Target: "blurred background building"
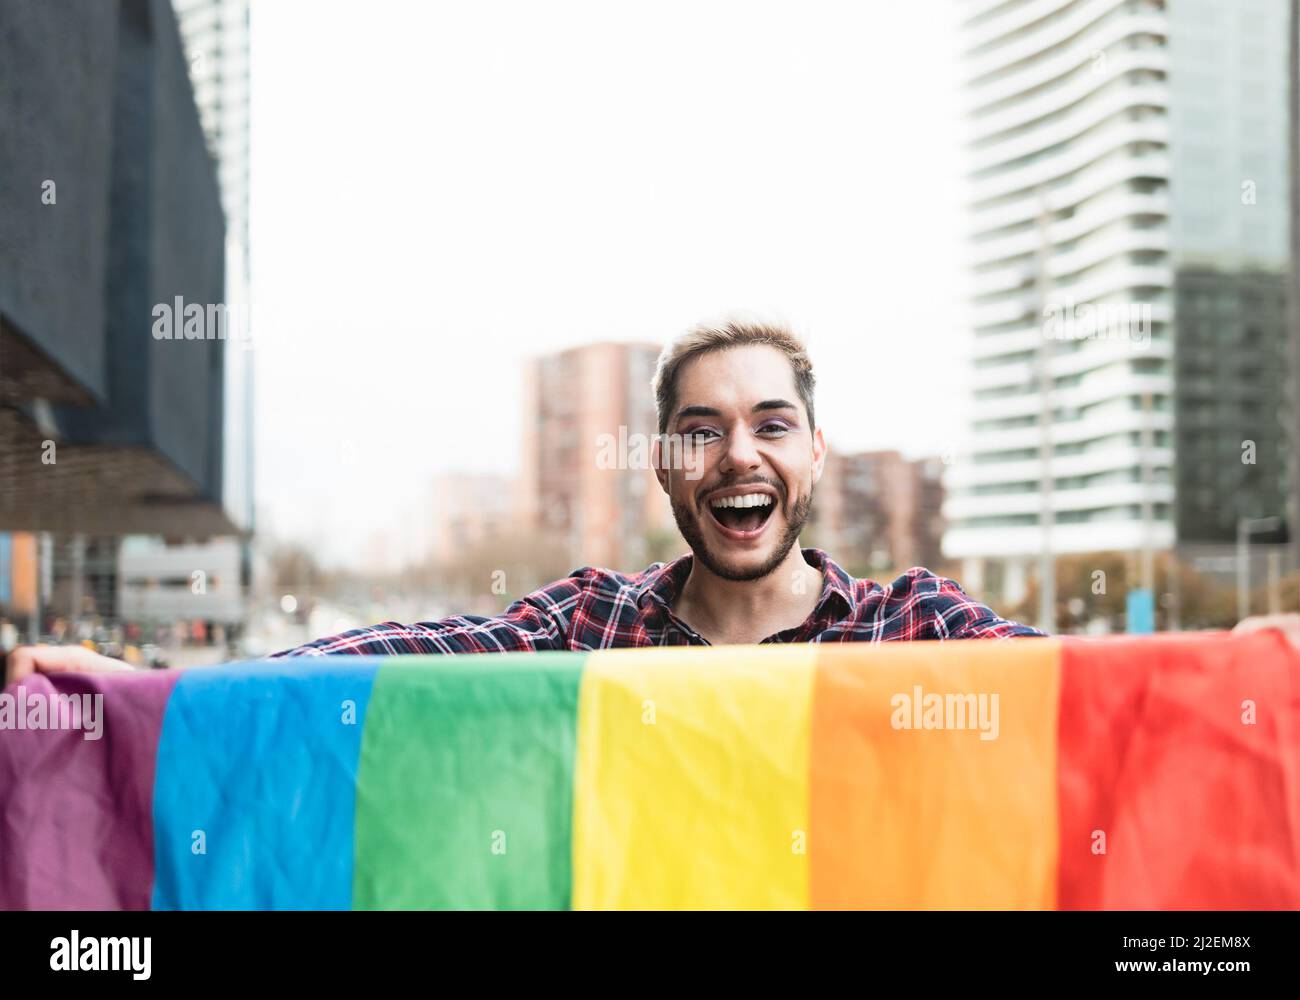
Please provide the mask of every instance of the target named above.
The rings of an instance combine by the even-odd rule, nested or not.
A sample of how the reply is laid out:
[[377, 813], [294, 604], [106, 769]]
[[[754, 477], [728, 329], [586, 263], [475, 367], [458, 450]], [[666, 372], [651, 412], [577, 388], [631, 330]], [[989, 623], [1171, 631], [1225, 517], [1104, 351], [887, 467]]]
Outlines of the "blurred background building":
[[225, 341], [167, 340], [152, 336], [156, 305], [225, 303], [228, 276], [226, 224], [217, 177], [197, 111], [175, 14], [166, 0], [124, 0], [94, 4], [16, 0], [4, 6], [5, 58], [0, 61], [0, 92], [6, 105], [0, 120], [0, 291], [0, 531], [7, 533], [7, 584], [0, 589], [0, 615], [12, 631], [2, 639], [85, 638], [122, 635], [119, 539], [142, 531], [179, 539], [238, 534], [245, 504], [229, 502], [244, 486], [230, 475], [226, 449], [231, 412]]
[[247, 252], [249, 241], [250, 67], [250, 13], [248, 0], [173, 0], [201, 123], [217, 168], [224, 209], [227, 217], [227, 236]]
[[228, 343], [223, 360], [224, 397], [223, 506], [239, 534], [133, 537], [121, 541], [119, 616], [149, 629], [175, 622], [200, 623], [200, 636], [217, 627], [233, 639], [246, 622], [253, 569], [253, 380], [252, 319], [248, 311], [251, 263], [249, 237], [250, 12], [247, 0], [173, 0], [199, 119], [216, 169], [226, 225], [225, 303], [244, 310], [239, 317], [244, 326]]
[[[657, 416], [650, 383], [662, 344], [636, 343], [593, 343], [541, 357], [530, 361], [525, 369], [520, 514], [522, 522], [560, 543], [572, 568], [587, 564], [637, 572], [651, 562], [680, 554], [685, 546], [677, 534], [667, 498], [657, 484], [648, 463], [648, 442], [657, 432]], [[600, 457], [605, 434], [614, 438], [618, 460], [610, 468]]]
[[1287, 354], [1289, 13], [1287, 0], [970, 0], [960, 6], [970, 189], [973, 356], [973, 410], [968, 443], [948, 473], [946, 555], [961, 562], [961, 580], [991, 599], [1016, 604], [1048, 557], [1111, 550], [1207, 557], [1207, 546], [1232, 546], [1242, 520], [1284, 515], [1293, 475], [1286, 409]]
[[815, 490], [815, 503], [811, 521], [813, 541], [853, 575], [872, 578], [889, 577], [916, 565], [938, 570], [942, 568], [943, 502], [942, 462], [936, 457], [909, 461], [896, 451], [879, 451], [842, 455], [830, 448], [821, 479]]
[[424, 512], [432, 524], [430, 553], [438, 562], [451, 562], [465, 548], [486, 545], [494, 539], [507, 537], [513, 532], [518, 500], [517, 483], [508, 476], [468, 473], [444, 473], [434, 477], [429, 507]]

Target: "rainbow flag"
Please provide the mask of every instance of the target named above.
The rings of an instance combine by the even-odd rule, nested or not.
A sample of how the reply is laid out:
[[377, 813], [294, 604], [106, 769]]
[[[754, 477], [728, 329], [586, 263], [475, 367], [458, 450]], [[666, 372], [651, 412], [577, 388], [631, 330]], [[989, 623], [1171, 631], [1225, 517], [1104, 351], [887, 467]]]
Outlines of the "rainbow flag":
[[[639, 908], [1300, 908], [1300, 658], [1277, 634], [1126, 639], [664, 648], [573, 653], [279, 660], [176, 672], [40, 677], [7, 691], [9, 726], [0, 729], [0, 907], [172, 909]], [[103, 696], [99, 731], [13, 726], [17, 711], [60, 695]]]

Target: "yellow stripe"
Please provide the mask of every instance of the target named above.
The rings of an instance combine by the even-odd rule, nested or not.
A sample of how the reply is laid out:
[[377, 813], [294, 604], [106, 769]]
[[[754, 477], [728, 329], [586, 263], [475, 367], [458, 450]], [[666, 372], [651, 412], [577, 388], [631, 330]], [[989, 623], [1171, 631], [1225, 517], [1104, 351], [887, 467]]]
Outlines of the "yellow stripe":
[[815, 658], [811, 645], [643, 649], [597, 652], [588, 657], [580, 691], [574, 813], [573, 908], [807, 908], [808, 900], [809, 715]]
[[[1056, 900], [1058, 829], [1056, 781], [1060, 646], [1052, 640], [1029, 639], [1008, 641], [904, 642], [868, 648], [848, 645], [820, 649], [812, 715], [811, 786], [811, 905], [815, 908], [1054, 908]], [[997, 738], [981, 740], [978, 716], [961, 728], [955, 700], [950, 714], [946, 695], [984, 695], [988, 722], [997, 696]], [[923, 715], [935, 696], [945, 696], [942, 714]]]

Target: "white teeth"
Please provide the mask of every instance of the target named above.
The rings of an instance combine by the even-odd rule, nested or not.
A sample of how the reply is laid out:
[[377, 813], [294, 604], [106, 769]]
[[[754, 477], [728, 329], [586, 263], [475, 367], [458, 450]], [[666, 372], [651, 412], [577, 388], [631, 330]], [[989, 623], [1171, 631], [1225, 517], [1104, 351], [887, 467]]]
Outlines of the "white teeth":
[[759, 506], [766, 506], [772, 503], [771, 495], [755, 493], [745, 495], [716, 498], [711, 501], [711, 506], [717, 508], [734, 507], [743, 508]]

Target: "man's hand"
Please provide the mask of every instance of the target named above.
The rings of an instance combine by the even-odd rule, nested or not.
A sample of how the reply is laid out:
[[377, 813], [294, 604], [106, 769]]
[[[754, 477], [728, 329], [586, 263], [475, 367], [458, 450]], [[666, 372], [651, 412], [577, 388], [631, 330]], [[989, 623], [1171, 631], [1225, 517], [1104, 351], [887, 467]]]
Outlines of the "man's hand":
[[54, 646], [41, 645], [17, 647], [8, 655], [4, 680], [5, 685], [37, 672], [47, 673], [68, 672], [93, 673], [130, 671], [135, 669], [123, 661], [103, 656], [81, 646]]
[[1269, 629], [1277, 630], [1290, 642], [1293, 647], [1300, 648], [1300, 614], [1294, 613], [1263, 615], [1247, 617], [1235, 626], [1233, 633], [1246, 633]]

